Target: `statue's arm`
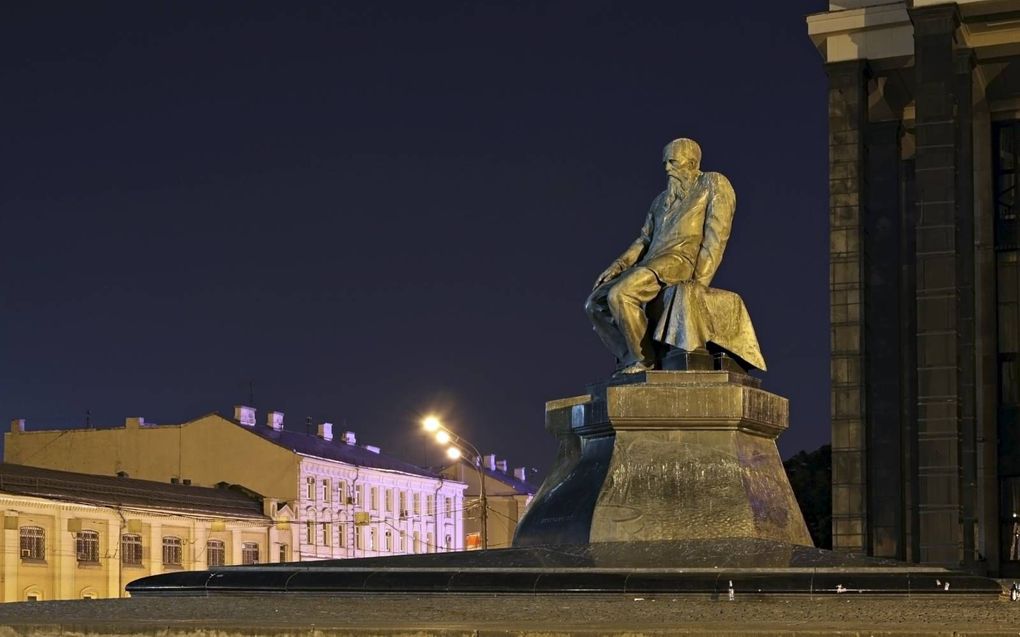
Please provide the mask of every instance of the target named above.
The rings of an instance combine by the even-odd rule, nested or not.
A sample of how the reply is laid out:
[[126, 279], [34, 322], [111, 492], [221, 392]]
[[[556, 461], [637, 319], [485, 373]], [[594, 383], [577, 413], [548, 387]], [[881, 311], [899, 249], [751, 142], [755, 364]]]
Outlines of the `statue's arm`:
[[650, 242], [653, 229], [653, 215], [650, 209], [638, 238], [597, 278], [594, 288], [614, 278], [638, 261], [645, 252]]
[[730, 235], [735, 209], [735, 193], [729, 181], [720, 173], [710, 173], [706, 175], [710, 181], [711, 192], [706, 210], [703, 238], [699, 251], [694, 274], [695, 281], [707, 287], [717, 271]]

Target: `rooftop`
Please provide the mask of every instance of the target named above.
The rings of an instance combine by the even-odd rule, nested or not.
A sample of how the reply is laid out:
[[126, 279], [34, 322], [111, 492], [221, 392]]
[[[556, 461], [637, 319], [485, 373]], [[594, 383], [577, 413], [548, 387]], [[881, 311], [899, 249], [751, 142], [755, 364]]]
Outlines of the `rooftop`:
[[277, 430], [267, 426], [258, 424], [252, 426], [244, 425], [240, 421], [217, 414], [243, 429], [297, 453], [341, 462], [361, 467], [393, 471], [431, 478], [443, 478], [432, 471], [379, 452], [372, 451], [364, 447], [347, 444], [341, 436], [328, 441], [314, 434], [290, 431], [283, 429]]
[[0, 493], [46, 498], [64, 501], [105, 506], [115, 505], [141, 507], [226, 517], [265, 518], [260, 499], [243, 488], [234, 486], [215, 488], [158, 482], [121, 477], [86, 474], [53, 470], [5, 463], [0, 463]]

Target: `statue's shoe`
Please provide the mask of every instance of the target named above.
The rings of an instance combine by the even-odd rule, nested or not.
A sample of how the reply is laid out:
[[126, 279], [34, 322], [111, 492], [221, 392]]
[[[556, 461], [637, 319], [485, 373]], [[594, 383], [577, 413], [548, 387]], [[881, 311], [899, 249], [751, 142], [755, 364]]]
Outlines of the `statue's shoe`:
[[639, 361], [616, 371], [612, 376], [617, 377], [624, 375], [636, 374], [652, 370], [654, 368], [653, 365]]

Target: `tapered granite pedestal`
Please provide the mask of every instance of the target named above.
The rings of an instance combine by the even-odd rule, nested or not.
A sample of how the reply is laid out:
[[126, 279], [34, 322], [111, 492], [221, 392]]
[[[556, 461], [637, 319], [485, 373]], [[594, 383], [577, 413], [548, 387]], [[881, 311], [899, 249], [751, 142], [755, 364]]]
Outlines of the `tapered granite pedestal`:
[[942, 569], [814, 549], [780, 461], [774, 438], [787, 427], [788, 401], [760, 389], [758, 381], [742, 373], [723, 371], [654, 371], [592, 386], [586, 395], [547, 403], [546, 426], [560, 441], [555, 465], [519, 525], [513, 548], [479, 551], [220, 568], [201, 572], [179, 572], [143, 578], [126, 586], [132, 596], [246, 594], [399, 593], [658, 594], [740, 598], [776, 595], [805, 595], [1000, 596], [1001, 588], [993, 579]]
[[788, 400], [761, 389], [759, 380], [745, 374], [725, 371], [653, 371], [590, 387], [589, 394], [547, 403], [546, 427], [559, 441], [558, 459], [518, 528], [514, 545], [564, 544], [724, 538], [757, 538], [808, 546], [813, 545], [784, 470], [774, 439], [788, 426]]

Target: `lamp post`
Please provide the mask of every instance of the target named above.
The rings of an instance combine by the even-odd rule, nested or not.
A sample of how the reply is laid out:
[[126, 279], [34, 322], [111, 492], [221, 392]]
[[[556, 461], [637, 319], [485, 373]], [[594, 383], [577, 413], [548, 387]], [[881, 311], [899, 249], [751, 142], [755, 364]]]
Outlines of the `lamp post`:
[[481, 541], [483, 550], [488, 549], [487, 534], [487, 504], [485, 475], [482, 468], [482, 455], [473, 444], [447, 429], [436, 416], [428, 416], [422, 422], [423, 428], [428, 432], [433, 434], [436, 441], [440, 444], [446, 446], [446, 452], [448, 457], [453, 460], [459, 460], [465, 451], [472, 454], [474, 458], [474, 465], [477, 470], [480, 488], [481, 522]]

